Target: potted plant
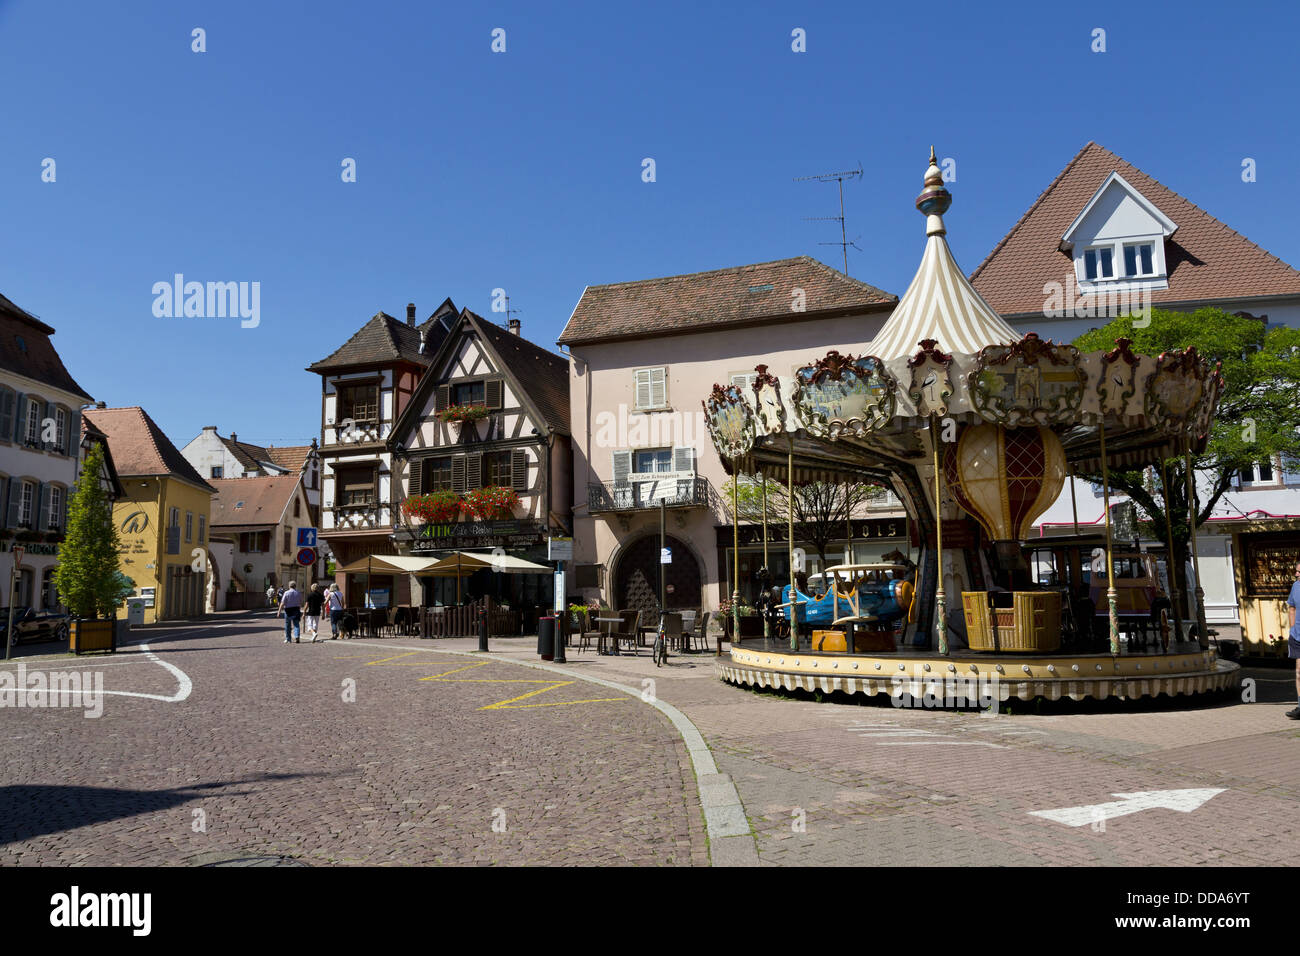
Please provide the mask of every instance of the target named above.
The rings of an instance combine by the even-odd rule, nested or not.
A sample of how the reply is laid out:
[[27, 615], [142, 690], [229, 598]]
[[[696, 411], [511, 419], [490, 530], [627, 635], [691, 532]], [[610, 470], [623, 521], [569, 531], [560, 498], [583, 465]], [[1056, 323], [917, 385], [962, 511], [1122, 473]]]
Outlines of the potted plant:
[[477, 403], [470, 404], [450, 405], [436, 413], [436, 417], [442, 422], [462, 424], [466, 422], [476, 422], [487, 418], [490, 413], [485, 404]]
[[405, 515], [426, 523], [446, 523], [456, 520], [462, 505], [461, 499], [455, 492], [443, 490], [421, 495], [408, 496], [402, 503], [402, 510]]
[[465, 494], [464, 503], [467, 510], [477, 519], [482, 521], [507, 519], [512, 517], [513, 509], [520, 504], [520, 498], [512, 488], [497, 486], [490, 486], [482, 488], [474, 489]]
[[115, 621], [117, 608], [122, 599], [122, 582], [127, 580], [119, 570], [119, 544], [110, 504], [100, 481], [103, 465], [103, 446], [95, 442], [88, 455], [68, 507], [67, 530], [55, 575], [55, 585], [72, 618], [70, 626], [70, 650], [79, 653], [90, 650], [115, 650]]

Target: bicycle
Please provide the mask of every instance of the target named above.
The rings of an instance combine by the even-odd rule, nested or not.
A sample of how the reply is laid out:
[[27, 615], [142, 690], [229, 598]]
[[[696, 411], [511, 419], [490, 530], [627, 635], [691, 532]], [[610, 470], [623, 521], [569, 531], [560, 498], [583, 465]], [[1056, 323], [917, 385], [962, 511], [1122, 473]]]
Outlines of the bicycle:
[[666, 612], [661, 611], [655, 639], [652, 651], [652, 656], [657, 667], [663, 666], [667, 662], [668, 654], [668, 644], [664, 622]]

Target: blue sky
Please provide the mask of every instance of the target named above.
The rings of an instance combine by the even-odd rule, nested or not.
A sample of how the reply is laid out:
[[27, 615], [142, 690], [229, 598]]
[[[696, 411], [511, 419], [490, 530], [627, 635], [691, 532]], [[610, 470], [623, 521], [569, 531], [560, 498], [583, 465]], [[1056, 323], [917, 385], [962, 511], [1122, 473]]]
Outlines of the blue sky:
[[[1086, 141], [1098, 141], [1292, 265], [1300, 265], [1294, 194], [1297, 11], [1294, 5], [997, 4], [461, 4], [133, 0], [120, 4], [0, 0], [0, 292], [58, 329], [54, 341], [71, 373], [97, 400], [144, 407], [179, 445], [210, 423], [258, 443], [301, 443], [318, 433], [320, 380], [303, 367], [332, 351], [379, 309], [400, 317], [414, 300], [422, 320], [445, 296], [490, 318], [493, 288], [507, 289], [528, 337], [551, 348], [585, 286], [810, 254], [839, 267], [838, 225], [802, 219], [837, 212], [835, 185], [793, 182], [795, 177], [862, 166], [864, 179], [846, 185], [850, 274], [900, 295], [923, 251], [923, 220], [913, 209], [930, 144], [957, 162], [948, 240], [969, 273]], [[152, 287], [178, 273], [193, 281], [260, 282], [260, 326], [242, 329], [237, 318], [155, 318]], [[1242, 158], [1257, 160], [1258, 182], [1241, 182]], [[343, 158], [356, 159], [357, 182], [341, 182]], [[206, 30], [206, 53], [191, 51], [193, 28]], [[1106, 30], [1106, 53], [1091, 52], [1093, 29]], [[492, 53], [492, 29], [505, 29], [506, 52]], [[655, 159], [657, 182], [642, 182], [643, 158]], [[806, 30], [806, 53], [791, 51], [793, 29]], [[55, 159], [55, 183], [41, 182], [43, 159]]]

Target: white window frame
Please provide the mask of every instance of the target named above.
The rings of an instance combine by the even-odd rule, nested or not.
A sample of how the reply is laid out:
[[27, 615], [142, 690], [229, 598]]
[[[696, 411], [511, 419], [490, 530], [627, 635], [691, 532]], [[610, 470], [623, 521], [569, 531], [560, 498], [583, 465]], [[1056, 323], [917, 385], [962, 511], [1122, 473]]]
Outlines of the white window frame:
[[[639, 411], [650, 410], [662, 410], [668, 408], [667, 385], [667, 366], [658, 366], [638, 369], [634, 370], [634, 408]], [[660, 380], [659, 384], [662, 390], [661, 400], [658, 404], [654, 402], [655, 373], [659, 373]], [[640, 400], [643, 383], [647, 391], [648, 404], [642, 404]]]
[[757, 371], [734, 373], [729, 374], [729, 384], [738, 387], [744, 392], [752, 390], [752, 386], [758, 375]]
[[184, 539], [186, 543], [192, 543], [193, 527], [193, 520], [194, 516], [192, 511], [186, 511], [185, 528], [185, 537]]
[[[1121, 249], [1121, 259], [1125, 264], [1125, 274], [1122, 278], [1151, 278], [1158, 275], [1159, 263], [1156, 254], [1155, 242], [1151, 240], [1138, 240], [1140, 241], [1123, 242]], [[1139, 251], [1143, 248], [1150, 249], [1151, 271], [1147, 272], [1140, 271], [1142, 266], [1142, 258]], [[1125, 255], [1129, 249], [1135, 249], [1135, 269], [1140, 270], [1131, 273], [1127, 272], [1127, 265], [1125, 259]]]
[[169, 514], [168, 527], [180, 527], [180, 508], [173, 506], [169, 508]]
[[[673, 449], [669, 447], [657, 448], [633, 449], [632, 454], [633, 469], [630, 473], [630, 477], [642, 478], [648, 476], [659, 477], [673, 473]], [[667, 468], [661, 470], [657, 469], [653, 471], [642, 471], [638, 469], [638, 460], [640, 455], [667, 455]]]
[[61, 519], [64, 489], [58, 485], [50, 485], [50, 497], [49, 512], [47, 516], [47, 528], [63, 530]]
[[[1103, 243], [1085, 247], [1081, 252], [1079, 260], [1080, 264], [1080, 282], [1109, 282], [1118, 278], [1114, 243]], [[1097, 276], [1089, 277], [1087, 273], [1087, 256], [1089, 252], [1095, 253], [1097, 261]], [[1101, 271], [1102, 262], [1101, 255], [1103, 251], [1111, 254], [1111, 275], [1103, 275]]]
[[29, 404], [27, 422], [27, 432], [26, 439], [29, 444], [36, 444], [40, 442], [41, 426], [41, 405], [37, 400], [28, 398]]
[[61, 407], [57, 407], [55, 412], [56, 428], [56, 447], [61, 452], [66, 450], [65, 440], [66, 440], [68, 412]]
[[[1266, 462], [1256, 462], [1251, 466], [1250, 473], [1252, 477], [1248, 479], [1243, 478], [1238, 473], [1238, 484], [1242, 489], [1273, 488], [1283, 487], [1284, 478], [1279, 460], [1271, 459]], [[1262, 464], [1267, 464], [1272, 469], [1272, 476], [1267, 479], [1259, 478], [1259, 469]]]
[[20, 526], [33, 527], [33, 512], [39, 506], [34, 504], [35, 486], [33, 482], [23, 481], [21, 485], [18, 522]]
[[200, 514], [198, 524], [198, 544], [205, 544], [206, 522], [206, 517], [201, 515]]

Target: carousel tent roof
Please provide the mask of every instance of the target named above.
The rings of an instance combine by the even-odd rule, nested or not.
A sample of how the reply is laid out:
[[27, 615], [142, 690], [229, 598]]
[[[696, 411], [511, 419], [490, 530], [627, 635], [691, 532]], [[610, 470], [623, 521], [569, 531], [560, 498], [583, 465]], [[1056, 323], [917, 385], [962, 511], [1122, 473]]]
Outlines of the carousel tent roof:
[[934, 339], [940, 351], [973, 354], [985, 346], [1019, 341], [1021, 336], [1002, 319], [975, 290], [958, 267], [946, 242], [942, 216], [950, 201], [932, 151], [931, 161], [925, 177], [925, 189], [917, 207], [927, 214], [927, 245], [918, 270], [903, 297], [871, 345], [871, 354], [886, 361], [915, 355], [922, 340]]

